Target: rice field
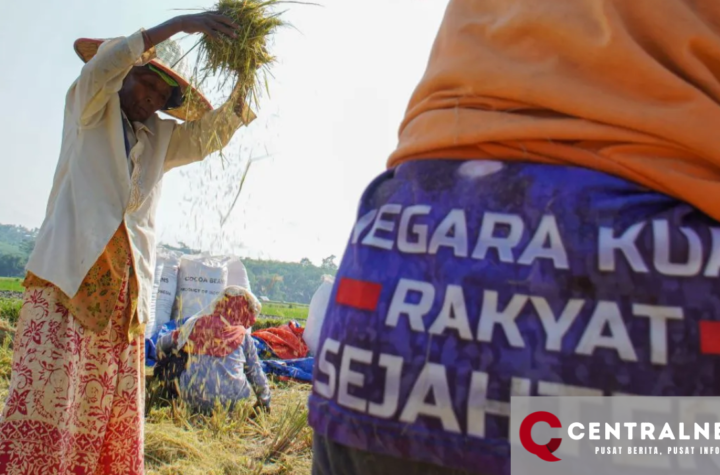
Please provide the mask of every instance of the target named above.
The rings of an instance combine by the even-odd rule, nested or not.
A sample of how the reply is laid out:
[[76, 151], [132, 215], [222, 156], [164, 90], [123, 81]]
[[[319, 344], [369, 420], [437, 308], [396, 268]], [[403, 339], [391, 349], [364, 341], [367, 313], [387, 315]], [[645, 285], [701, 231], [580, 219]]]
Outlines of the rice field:
[[[310, 386], [293, 382], [271, 381], [272, 395], [272, 410], [270, 414], [255, 414], [252, 408], [254, 399], [230, 412], [221, 408], [211, 417], [193, 414], [181, 404], [170, 404], [152, 397], [155, 383], [149, 381], [147, 387], [150, 403], [146, 411], [145, 442], [146, 474], [151, 475], [303, 475], [310, 473], [312, 456], [312, 432], [307, 423], [307, 402]], [[12, 353], [12, 336], [14, 332], [7, 321], [0, 318], [0, 409], [4, 405], [8, 390]]]
[[18, 278], [8, 278], [0, 277], [0, 292], [23, 292], [24, 289], [22, 285], [22, 279]]
[[[172, 405], [153, 397], [154, 382], [147, 381], [148, 401], [145, 441], [146, 471], [148, 475], [297, 475], [310, 473], [312, 456], [312, 432], [307, 423], [307, 400], [310, 390], [310, 385], [292, 382], [272, 381], [272, 413], [255, 415], [252, 409], [254, 399], [230, 413], [220, 408], [213, 417], [192, 414], [181, 404]], [[14, 328], [22, 301], [16, 298], [0, 298], [0, 409], [4, 405], [10, 378]], [[276, 326], [295, 319], [304, 325], [308, 314], [308, 305], [274, 302], [265, 302], [258, 326]], [[0, 292], [23, 292], [20, 279], [0, 278]]]
[[[266, 317], [270, 317], [286, 322], [292, 320], [296, 320], [302, 324], [304, 324], [308, 317], [309, 306], [303, 304], [274, 302], [264, 302], [262, 305], [262, 315]], [[22, 285], [22, 280], [18, 278], [8, 278], [0, 277], [0, 292], [8, 292], [21, 293], [25, 290]], [[14, 312], [19, 309], [20, 302], [8, 296], [0, 295], [0, 316], [4, 315], [8, 312]]]
[[310, 386], [294, 383], [272, 382], [272, 413], [254, 414], [251, 402], [230, 412], [220, 409], [211, 417], [191, 414], [183, 405], [151, 407], [146, 420], [145, 446], [146, 470], [147, 475], [220, 475], [233, 474], [244, 475], [307, 474], [311, 472], [312, 448], [312, 432], [307, 423], [307, 413], [306, 404]]
[[287, 304], [271, 302], [267, 303], [262, 303], [262, 314], [266, 316], [275, 317], [285, 320], [296, 320], [303, 324], [308, 318], [309, 307], [301, 304]]

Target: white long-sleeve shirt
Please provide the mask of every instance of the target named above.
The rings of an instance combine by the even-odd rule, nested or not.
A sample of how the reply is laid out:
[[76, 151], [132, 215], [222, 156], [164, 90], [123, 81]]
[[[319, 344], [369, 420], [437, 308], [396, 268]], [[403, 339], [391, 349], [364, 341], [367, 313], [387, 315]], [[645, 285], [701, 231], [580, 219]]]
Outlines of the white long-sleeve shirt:
[[83, 68], [80, 76], [71, 87], [66, 98], [62, 146], [45, 217], [27, 266], [28, 271], [55, 285], [71, 298], [76, 294], [84, 278], [121, 224], [125, 223], [132, 250], [134, 267], [139, 283], [138, 306], [139, 323], [147, 323], [155, 260], [155, 214], [160, 195], [162, 176], [170, 169], [198, 161], [227, 145], [237, 129], [255, 119], [255, 115], [247, 108], [242, 119], [233, 112], [234, 104], [228, 103], [195, 121], [181, 123], [155, 115], [144, 123], [134, 123], [136, 140], [129, 152], [133, 173], [129, 169], [118, 93], [125, 78], [133, 66], [147, 64], [154, 56], [154, 50], [145, 52], [142, 30], [130, 36], [118, 38], [103, 43], [95, 56]]

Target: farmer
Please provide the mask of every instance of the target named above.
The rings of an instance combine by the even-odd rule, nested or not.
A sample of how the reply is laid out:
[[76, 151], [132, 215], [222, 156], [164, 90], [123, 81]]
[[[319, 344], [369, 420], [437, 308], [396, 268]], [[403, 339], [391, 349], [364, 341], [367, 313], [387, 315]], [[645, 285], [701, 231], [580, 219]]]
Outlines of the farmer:
[[[235, 37], [237, 27], [224, 17], [207, 13], [177, 17], [154, 28], [106, 41], [80, 39], [74, 48], [86, 65], [67, 94], [62, 147], [45, 218], [27, 267], [26, 290], [16, 335], [9, 395], [0, 420], [0, 473], [143, 474], [144, 355], [143, 332], [148, 316], [155, 256], [155, 215], [162, 176], [167, 170], [200, 160], [225, 146], [239, 127], [250, 123], [255, 117], [237, 93], [217, 111], [174, 70], [171, 63], [155, 57], [155, 47], [179, 32]], [[186, 122], [180, 123], [156, 116], [160, 110]]]
[[339, 271], [320, 339], [308, 419], [315, 431], [314, 475], [475, 473], [489, 475], [509, 475], [508, 419], [510, 395], [642, 395], [717, 396], [720, 392], [717, 364], [720, 312], [720, 3], [716, 0], [584, 0], [562, 1], [510, 0], [450, 0], [425, 73], [410, 102], [388, 170], [374, 181], [363, 195], [351, 238]]
[[[249, 398], [252, 390], [257, 398], [256, 408], [266, 411], [270, 410], [271, 396], [269, 384], [261, 364], [254, 341], [249, 331], [260, 312], [260, 304], [251, 292], [238, 286], [231, 286], [226, 289], [210, 306], [181, 325], [179, 329], [162, 336], [158, 341], [158, 363], [155, 370], [156, 375], [162, 374], [166, 386], [174, 387], [176, 378], [180, 396], [194, 411], [210, 414], [219, 404], [231, 411], [237, 403]], [[178, 360], [182, 361], [181, 368], [171, 368]]]

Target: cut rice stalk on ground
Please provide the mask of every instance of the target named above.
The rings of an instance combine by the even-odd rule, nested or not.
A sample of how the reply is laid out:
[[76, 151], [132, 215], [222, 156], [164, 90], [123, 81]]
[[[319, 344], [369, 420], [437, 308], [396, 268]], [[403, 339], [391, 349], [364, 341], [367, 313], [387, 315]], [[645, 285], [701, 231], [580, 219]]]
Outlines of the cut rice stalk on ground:
[[188, 407], [177, 401], [171, 407], [167, 404], [154, 407], [146, 420], [146, 467], [148, 475], [225, 475], [229, 474], [246, 475], [302, 475], [310, 473], [312, 457], [312, 431], [307, 425], [307, 408], [308, 387], [291, 382], [279, 384], [272, 383], [273, 410], [269, 413], [261, 412], [253, 414], [253, 400], [249, 400], [230, 411], [223, 409], [207, 415], [193, 413]]

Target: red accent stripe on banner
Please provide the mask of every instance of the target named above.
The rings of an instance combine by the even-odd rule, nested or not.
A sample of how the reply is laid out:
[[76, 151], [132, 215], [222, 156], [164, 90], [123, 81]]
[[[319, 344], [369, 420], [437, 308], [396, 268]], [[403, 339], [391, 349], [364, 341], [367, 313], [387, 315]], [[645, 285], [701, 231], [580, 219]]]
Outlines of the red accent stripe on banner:
[[382, 288], [381, 284], [356, 280], [347, 278], [342, 278], [339, 285], [336, 298], [338, 304], [349, 306], [362, 310], [374, 311], [377, 307]]
[[701, 321], [699, 325], [700, 340], [701, 354], [720, 354], [720, 322], [708, 321]]

